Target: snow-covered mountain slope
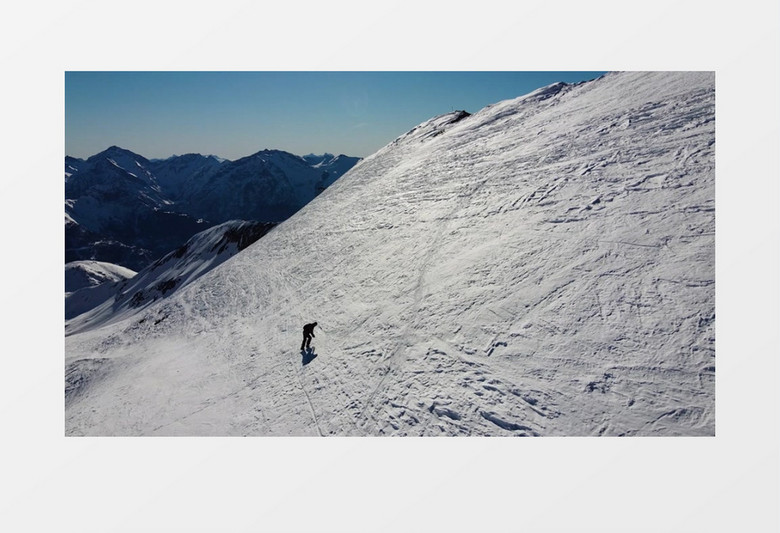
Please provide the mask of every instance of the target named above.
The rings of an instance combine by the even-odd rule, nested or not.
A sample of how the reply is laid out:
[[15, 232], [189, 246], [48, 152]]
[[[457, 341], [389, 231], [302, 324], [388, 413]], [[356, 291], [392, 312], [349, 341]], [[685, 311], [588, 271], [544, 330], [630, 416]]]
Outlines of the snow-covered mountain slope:
[[170, 296], [256, 241], [273, 228], [273, 223], [252, 222], [236, 220], [217, 225], [197, 234], [179, 248], [171, 252], [133, 276], [126, 276], [122, 281], [76, 292], [66, 299], [66, 334], [93, 328], [133, 315], [158, 300]]
[[[454, 113], [432, 119], [362, 161], [331, 187], [264, 238], [170, 297], [128, 319], [66, 338], [66, 431], [68, 435], [713, 435], [715, 430], [714, 199], [715, 90], [713, 73], [614, 73], [584, 84], [550, 86], [526, 96], [492, 105], [474, 114]], [[298, 352], [302, 324], [318, 321], [312, 355]]]
[[65, 265], [65, 321], [90, 310], [113, 296], [122, 282], [126, 281], [137, 274], [133, 271], [120, 266], [102, 262], [92, 261], [76, 261]]
[[109, 263], [94, 261], [78, 261], [65, 264], [65, 293], [68, 294], [87, 287], [92, 287], [109, 282], [123, 281], [134, 276], [136, 272], [120, 266]]

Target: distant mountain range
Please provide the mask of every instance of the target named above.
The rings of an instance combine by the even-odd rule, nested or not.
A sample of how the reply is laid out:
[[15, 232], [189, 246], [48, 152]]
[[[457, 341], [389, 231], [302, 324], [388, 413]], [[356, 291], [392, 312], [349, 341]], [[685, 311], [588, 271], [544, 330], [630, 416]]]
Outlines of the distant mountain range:
[[188, 154], [161, 160], [151, 160], [123, 148], [113, 146], [85, 160], [65, 156], [65, 262], [88, 260], [116, 264], [137, 271], [166, 253], [180, 246], [198, 232], [230, 220], [252, 220], [267, 223], [277, 223], [286, 219], [310, 201], [358, 162], [361, 158], [330, 154], [299, 156], [277, 150], [264, 150], [235, 161], [197, 154]]

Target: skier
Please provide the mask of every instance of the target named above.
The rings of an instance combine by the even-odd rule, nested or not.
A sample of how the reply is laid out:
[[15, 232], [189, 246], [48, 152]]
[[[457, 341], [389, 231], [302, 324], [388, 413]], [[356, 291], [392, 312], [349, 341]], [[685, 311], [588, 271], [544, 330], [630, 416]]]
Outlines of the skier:
[[303, 339], [301, 347], [301, 352], [306, 348], [307, 350], [310, 346], [311, 339], [315, 336], [313, 332], [314, 327], [317, 326], [317, 322], [312, 322], [314, 323], [304, 325], [303, 330]]

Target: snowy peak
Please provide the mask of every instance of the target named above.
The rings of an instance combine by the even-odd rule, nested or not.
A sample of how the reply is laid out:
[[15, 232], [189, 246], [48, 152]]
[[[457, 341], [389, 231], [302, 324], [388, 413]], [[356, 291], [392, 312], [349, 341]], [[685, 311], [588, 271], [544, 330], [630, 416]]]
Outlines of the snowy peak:
[[238, 218], [273, 221], [281, 221], [292, 215], [354, 165], [357, 159], [340, 161], [337, 167], [325, 166], [314, 167], [304, 158], [283, 151], [267, 149], [219, 166], [212, 174], [190, 187], [185, 196], [189, 213], [214, 221], [220, 221]]
[[149, 162], [147, 159], [129, 150], [113, 145], [105, 150], [88, 158], [87, 162], [91, 163], [97, 161], [106, 159], [115, 161], [120, 166], [131, 169], [138, 166], [148, 166]]
[[321, 155], [313, 154], [314, 153], [302, 156], [305, 161], [313, 167], [317, 167], [322, 164], [333, 160], [334, 155], [329, 153], [325, 153]]
[[520, 98], [524, 100], [539, 102], [555, 96], [562, 92], [564, 90], [573, 86], [569, 84], [561, 82], [557, 82], [538, 89]]
[[150, 168], [161, 188], [173, 202], [177, 202], [188, 188], [206, 179], [220, 168], [226, 160], [222, 160], [213, 156], [205, 156], [198, 154], [187, 154], [179, 156], [175, 156], [161, 161], [152, 162]]
[[361, 161], [361, 158], [355, 157], [350, 157], [343, 154], [335, 155], [327, 153], [320, 156], [311, 154], [303, 157], [312, 167], [320, 172], [320, 177], [316, 183], [315, 187], [317, 194], [319, 194], [334, 183], [338, 179]]
[[73, 158], [66, 159], [66, 177], [68, 168], [74, 170], [66, 182], [66, 198], [71, 199], [83, 195], [95, 194], [113, 197], [119, 194], [140, 194], [157, 204], [162, 206], [166, 203], [160, 196], [160, 188], [152, 174], [149, 170], [150, 162], [144, 158], [127, 150], [113, 146], [106, 150], [89, 158], [82, 162]]
[[107, 149], [87, 159], [86, 163], [94, 166], [98, 168], [105, 168], [106, 163], [110, 164], [132, 176], [141, 180], [147, 185], [154, 189], [159, 187], [149, 169], [152, 164], [145, 158], [128, 150], [116, 146], [112, 146]]
[[302, 157], [308, 164], [314, 168], [328, 170], [341, 167], [346, 165], [350, 168], [362, 158], [347, 156], [343, 154], [336, 155], [328, 153], [321, 155], [310, 154]]

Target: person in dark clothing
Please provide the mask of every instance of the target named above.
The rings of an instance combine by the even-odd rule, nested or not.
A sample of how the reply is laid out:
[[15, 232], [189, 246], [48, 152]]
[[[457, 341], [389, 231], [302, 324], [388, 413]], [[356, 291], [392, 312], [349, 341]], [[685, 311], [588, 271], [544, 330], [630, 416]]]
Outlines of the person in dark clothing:
[[301, 350], [308, 349], [310, 345], [311, 339], [315, 336], [313, 332], [315, 326], [317, 326], [317, 322], [312, 322], [314, 323], [304, 325], [303, 330], [303, 341], [301, 346]]

